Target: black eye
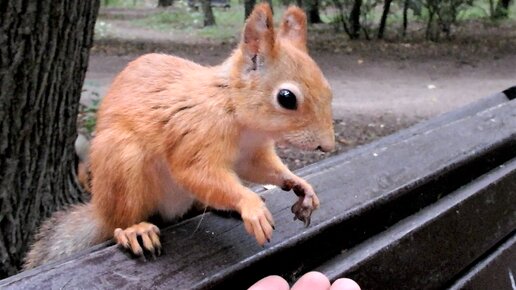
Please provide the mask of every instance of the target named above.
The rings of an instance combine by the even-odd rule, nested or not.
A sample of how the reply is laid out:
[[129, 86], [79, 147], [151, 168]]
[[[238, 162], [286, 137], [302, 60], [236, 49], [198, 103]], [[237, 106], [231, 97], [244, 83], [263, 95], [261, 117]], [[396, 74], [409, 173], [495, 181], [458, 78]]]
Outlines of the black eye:
[[297, 99], [294, 93], [293, 93], [289, 90], [285, 89], [281, 89], [277, 94], [277, 98], [278, 102], [283, 108], [291, 110], [296, 110], [297, 108]]

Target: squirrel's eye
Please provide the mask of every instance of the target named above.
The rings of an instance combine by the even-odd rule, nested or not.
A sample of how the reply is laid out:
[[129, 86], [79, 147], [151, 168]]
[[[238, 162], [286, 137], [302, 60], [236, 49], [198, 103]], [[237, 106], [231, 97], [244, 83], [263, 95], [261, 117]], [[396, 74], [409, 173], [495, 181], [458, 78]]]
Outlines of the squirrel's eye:
[[297, 108], [297, 99], [294, 93], [293, 93], [289, 90], [285, 89], [281, 89], [277, 94], [277, 98], [278, 102], [283, 108], [291, 110], [296, 110]]

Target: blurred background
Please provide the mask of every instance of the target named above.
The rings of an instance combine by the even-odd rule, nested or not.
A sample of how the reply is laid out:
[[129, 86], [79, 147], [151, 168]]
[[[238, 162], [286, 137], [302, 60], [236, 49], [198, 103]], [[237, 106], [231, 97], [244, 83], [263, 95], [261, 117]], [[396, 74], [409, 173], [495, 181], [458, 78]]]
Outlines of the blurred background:
[[[334, 114], [339, 153], [408, 126], [423, 119], [436, 115], [505, 89], [516, 84], [516, 6], [513, 0], [384, 0], [269, 0], [273, 8], [275, 21], [278, 23], [284, 9], [293, 3], [304, 8], [309, 18], [309, 46], [311, 55], [321, 67], [332, 86], [334, 93]], [[160, 52], [181, 56], [206, 65], [214, 65], [223, 61], [237, 44], [245, 18], [256, 1], [245, 0], [102, 0], [95, 30], [95, 38], [81, 100], [82, 106], [78, 129], [87, 140], [91, 138], [95, 124], [95, 112], [99, 102], [106, 92], [114, 76], [130, 61], [143, 53]], [[324, 157], [317, 153], [306, 153], [280, 148], [280, 155], [295, 169]]]

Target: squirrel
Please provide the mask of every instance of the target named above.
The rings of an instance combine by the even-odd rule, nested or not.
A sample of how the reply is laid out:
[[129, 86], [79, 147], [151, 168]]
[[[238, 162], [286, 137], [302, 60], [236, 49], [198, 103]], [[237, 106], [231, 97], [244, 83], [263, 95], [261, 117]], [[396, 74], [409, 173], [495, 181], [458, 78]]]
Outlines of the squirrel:
[[24, 268], [28, 269], [69, 255], [80, 250], [113, 238], [121, 246], [136, 255], [142, 255], [144, 250], [159, 255], [161, 250], [158, 227], [148, 222], [150, 216], [157, 214], [164, 220], [176, 219], [186, 213], [196, 201], [219, 210], [234, 210], [240, 214], [246, 231], [262, 246], [271, 239], [274, 226], [273, 218], [261, 197], [242, 184], [241, 180], [255, 183], [276, 185], [286, 191], [293, 190], [299, 198], [292, 207], [295, 217], [308, 225], [312, 213], [319, 205], [319, 200], [310, 183], [292, 173], [276, 154], [275, 143], [282, 143], [306, 150], [332, 151], [335, 146], [331, 104], [333, 91], [315, 61], [308, 55], [306, 14], [299, 7], [291, 6], [284, 12], [278, 32], [274, 30], [271, 8], [263, 2], [255, 7], [245, 23], [240, 42], [229, 58], [219, 66], [206, 67], [184, 59], [164, 54], [146, 54], [131, 62], [114, 80], [98, 111], [96, 134], [92, 141], [89, 160], [91, 173], [91, 201], [56, 213], [42, 225], [25, 260]]

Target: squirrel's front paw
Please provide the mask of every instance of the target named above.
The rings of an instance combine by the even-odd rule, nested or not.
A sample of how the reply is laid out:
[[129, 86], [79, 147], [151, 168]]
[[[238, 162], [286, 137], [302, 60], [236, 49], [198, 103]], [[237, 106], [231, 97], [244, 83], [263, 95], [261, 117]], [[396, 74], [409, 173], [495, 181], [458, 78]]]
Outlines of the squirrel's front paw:
[[298, 181], [287, 180], [281, 189], [288, 191], [292, 189], [299, 198], [297, 202], [292, 205], [291, 210], [295, 215], [294, 220], [298, 219], [304, 223], [306, 227], [310, 225], [311, 217], [312, 212], [319, 207], [320, 202], [315, 192], [310, 184], [300, 178]]
[[271, 212], [267, 208], [264, 202], [256, 195], [256, 199], [244, 201], [240, 204], [240, 211], [243, 222], [246, 230], [249, 234], [254, 236], [259, 244], [262, 246], [264, 245], [266, 241], [270, 241], [274, 227], [274, 223]]
[[[161, 255], [161, 246], [159, 238], [160, 231], [158, 227], [152, 224], [145, 222], [141, 222], [123, 230], [120, 228], [115, 229], [114, 233], [114, 237], [118, 245], [119, 245], [128, 250], [137, 256], [143, 256], [143, 249], [149, 252], [153, 255]], [[142, 245], [138, 242], [138, 237], [141, 237]]]

